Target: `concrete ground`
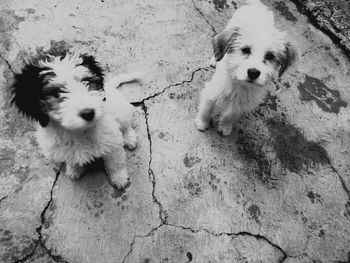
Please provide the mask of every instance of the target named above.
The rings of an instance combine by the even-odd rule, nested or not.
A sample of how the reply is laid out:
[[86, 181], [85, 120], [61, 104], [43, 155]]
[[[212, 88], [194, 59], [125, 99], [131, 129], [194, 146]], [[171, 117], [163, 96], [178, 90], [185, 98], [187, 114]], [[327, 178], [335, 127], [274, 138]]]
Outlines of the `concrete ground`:
[[[276, 85], [276, 89], [256, 111], [243, 117], [237, 122], [232, 136], [223, 139], [212, 129], [204, 133], [197, 132], [193, 121], [197, 110], [199, 93], [214, 72], [206, 62], [212, 55], [210, 39], [213, 34], [220, 31], [241, 1], [209, 0], [88, 1], [2, 0], [0, 4], [1, 83], [0, 107], [0, 262], [76, 263], [161, 262], [223, 262], [350, 263], [350, 257], [350, 88], [350, 61], [341, 48], [319, 29], [290, 1], [272, 0], [264, 2], [274, 10], [279, 27], [288, 32], [288, 36], [298, 48], [299, 61]], [[109, 183], [99, 167], [93, 169], [79, 181], [74, 182], [65, 177], [63, 167], [50, 163], [43, 158], [34, 137], [35, 125], [15, 114], [8, 106], [8, 86], [13, 78], [13, 72], [20, 72], [22, 59], [38, 50], [60, 49], [67, 47], [92, 54], [113, 74], [147, 68], [148, 76], [144, 86], [128, 86], [122, 91], [135, 106], [140, 142], [136, 151], [128, 153], [128, 165], [132, 180], [131, 186], [124, 191], [116, 191]]]
[[297, 6], [299, 10], [307, 15], [311, 18], [310, 22], [311, 22], [318, 28], [319, 28], [333, 39], [333, 41], [342, 47], [349, 57], [350, 55], [350, 2], [346, 0], [292, 0]]

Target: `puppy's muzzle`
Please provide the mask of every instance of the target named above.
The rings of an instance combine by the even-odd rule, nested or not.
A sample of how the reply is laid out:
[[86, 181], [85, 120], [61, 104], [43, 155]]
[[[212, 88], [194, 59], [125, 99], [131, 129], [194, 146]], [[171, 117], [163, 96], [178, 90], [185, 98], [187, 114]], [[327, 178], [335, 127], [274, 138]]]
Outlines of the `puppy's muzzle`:
[[247, 70], [247, 74], [250, 81], [254, 81], [255, 80], [260, 76], [261, 72], [255, 68], [250, 68]]
[[83, 119], [87, 121], [91, 121], [93, 120], [95, 116], [95, 112], [94, 109], [86, 109], [82, 110], [79, 114], [79, 116]]

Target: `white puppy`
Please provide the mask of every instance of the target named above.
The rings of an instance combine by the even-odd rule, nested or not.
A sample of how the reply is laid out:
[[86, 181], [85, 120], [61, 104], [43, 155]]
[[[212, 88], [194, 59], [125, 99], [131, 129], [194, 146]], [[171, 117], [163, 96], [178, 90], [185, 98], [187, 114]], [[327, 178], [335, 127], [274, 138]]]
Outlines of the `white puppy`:
[[102, 157], [105, 163], [106, 170], [113, 184], [119, 188], [125, 187], [130, 180], [127, 172], [124, 145], [132, 151], [137, 145], [137, 137], [132, 125], [132, 106], [116, 88], [126, 82], [137, 81], [139, 76], [130, 74], [122, 75], [105, 82], [102, 68], [92, 56], [68, 53], [62, 56], [55, 56], [47, 55], [34, 58], [24, 66], [21, 73], [16, 75], [12, 90], [14, 95], [12, 101], [26, 116], [39, 122], [36, 138], [45, 156], [57, 162], [66, 162], [66, 174], [72, 179], [79, 179], [82, 174], [84, 166], [96, 159]]
[[217, 60], [216, 70], [212, 80], [208, 83], [201, 93], [199, 108], [199, 112], [196, 118], [196, 123], [198, 130], [202, 131], [208, 129], [210, 121], [213, 115], [214, 109], [219, 112], [219, 119], [218, 130], [223, 136], [227, 136], [231, 134], [234, 121], [243, 113], [252, 111], [263, 101], [274, 78], [281, 76], [285, 71], [294, 61], [296, 57], [296, 52], [289, 42], [285, 38], [285, 33], [281, 32], [275, 28], [273, 13], [264, 5], [258, 0], [250, 0], [236, 11], [224, 30], [213, 38], [213, 46], [216, 62]]

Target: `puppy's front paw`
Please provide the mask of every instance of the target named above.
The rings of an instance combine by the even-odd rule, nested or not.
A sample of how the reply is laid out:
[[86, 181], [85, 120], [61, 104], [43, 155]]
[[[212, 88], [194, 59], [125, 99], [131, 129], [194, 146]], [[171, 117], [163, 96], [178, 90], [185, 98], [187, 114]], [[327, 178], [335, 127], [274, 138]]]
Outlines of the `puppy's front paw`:
[[66, 173], [67, 177], [71, 179], [72, 180], [76, 180], [80, 179], [84, 171], [83, 167], [81, 167], [77, 165], [67, 165], [66, 168]]
[[208, 129], [209, 125], [209, 122], [202, 120], [203, 119], [199, 116], [197, 116], [195, 120], [195, 122], [196, 126], [199, 131], [206, 131], [204, 130]]
[[117, 173], [114, 173], [109, 175], [111, 180], [112, 184], [118, 188], [119, 190], [124, 188], [128, 186], [130, 183], [130, 179], [128, 173], [126, 169], [123, 169]]
[[130, 150], [131, 151], [135, 150], [137, 147], [137, 140], [135, 140], [137, 139], [125, 142], [124, 147], [125, 145], [126, 149]]
[[233, 129], [232, 125], [220, 125], [218, 128], [218, 132], [223, 136], [225, 137], [231, 135]]

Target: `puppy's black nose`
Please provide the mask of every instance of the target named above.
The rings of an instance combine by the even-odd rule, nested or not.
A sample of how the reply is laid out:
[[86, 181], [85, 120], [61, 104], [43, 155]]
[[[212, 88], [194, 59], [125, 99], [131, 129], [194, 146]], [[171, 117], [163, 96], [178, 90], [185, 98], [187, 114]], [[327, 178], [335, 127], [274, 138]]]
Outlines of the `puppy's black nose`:
[[93, 109], [85, 109], [83, 110], [79, 113], [79, 115], [80, 117], [87, 121], [92, 121], [95, 115], [95, 113]]
[[250, 68], [249, 70], [248, 68], [248, 76], [250, 80], [255, 80], [259, 77], [261, 72], [258, 70], [254, 68]]

